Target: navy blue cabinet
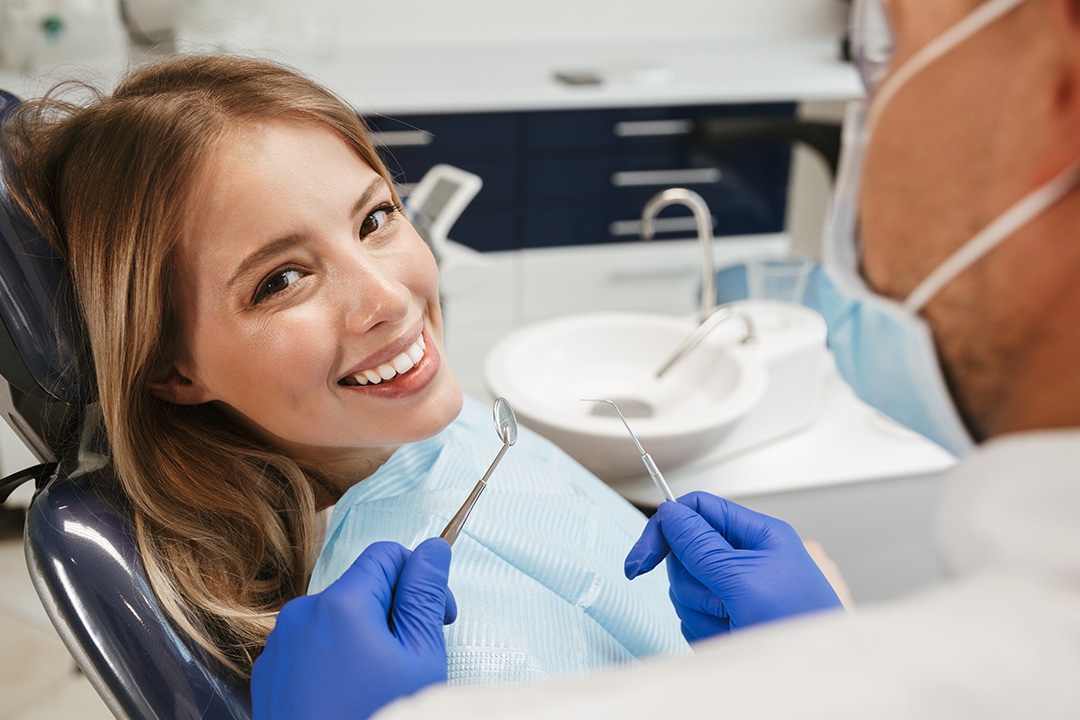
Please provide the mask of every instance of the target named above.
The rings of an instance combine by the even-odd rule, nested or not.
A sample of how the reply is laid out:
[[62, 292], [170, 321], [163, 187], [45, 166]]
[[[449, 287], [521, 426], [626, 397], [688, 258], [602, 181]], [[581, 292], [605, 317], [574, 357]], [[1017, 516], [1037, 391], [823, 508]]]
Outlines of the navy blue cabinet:
[[[638, 237], [638, 219], [645, 200], [664, 188], [678, 186], [692, 188], [703, 196], [714, 215], [714, 233], [719, 236], [778, 232], [783, 231], [791, 148], [784, 142], [759, 141], [704, 147], [691, 134], [694, 119], [794, 116], [794, 103], [766, 104], [423, 115], [367, 118], [392, 174], [406, 189], [436, 163], [447, 162], [482, 176], [484, 187], [452, 230], [453, 239], [482, 251], [631, 241]], [[663, 212], [657, 227], [657, 239], [694, 237], [695, 227], [687, 210], [674, 207]]]

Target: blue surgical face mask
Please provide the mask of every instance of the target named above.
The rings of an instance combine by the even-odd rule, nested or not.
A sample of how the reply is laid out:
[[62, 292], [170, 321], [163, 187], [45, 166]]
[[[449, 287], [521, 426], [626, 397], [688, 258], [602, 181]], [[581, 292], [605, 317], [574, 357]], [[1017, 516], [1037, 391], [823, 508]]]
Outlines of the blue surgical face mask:
[[1052, 180], [1025, 196], [952, 254], [901, 303], [872, 291], [861, 275], [857, 199], [866, 147], [876, 119], [904, 83], [940, 56], [1012, 8], [1023, 0], [991, 0], [896, 68], [875, 92], [875, 100], [868, 108], [864, 102], [851, 103], [845, 118], [842, 157], [823, 245], [825, 272], [818, 274], [817, 292], [819, 307], [827, 322], [829, 343], [839, 371], [859, 397], [882, 412], [961, 457], [974, 446], [972, 436], [961, 419], [942, 374], [931, 330], [919, 313], [929, 300], [964, 270], [1080, 184], [1080, 162], [1075, 162]]

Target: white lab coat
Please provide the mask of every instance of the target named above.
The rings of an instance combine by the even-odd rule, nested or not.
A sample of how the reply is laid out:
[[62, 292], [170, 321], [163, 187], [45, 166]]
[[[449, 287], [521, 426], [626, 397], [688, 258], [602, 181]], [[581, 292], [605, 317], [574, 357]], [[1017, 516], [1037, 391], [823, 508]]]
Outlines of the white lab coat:
[[692, 656], [651, 660], [634, 667], [553, 683], [501, 690], [433, 688], [393, 704], [377, 716], [379, 720], [513, 718], [595, 719], [602, 718], [829, 718], [1080, 718], [1080, 430], [1015, 435], [985, 444], [948, 473], [939, 514], [939, 545], [951, 578], [936, 587], [896, 602], [860, 607], [853, 616], [829, 613], [738, 632], [696, 645]]

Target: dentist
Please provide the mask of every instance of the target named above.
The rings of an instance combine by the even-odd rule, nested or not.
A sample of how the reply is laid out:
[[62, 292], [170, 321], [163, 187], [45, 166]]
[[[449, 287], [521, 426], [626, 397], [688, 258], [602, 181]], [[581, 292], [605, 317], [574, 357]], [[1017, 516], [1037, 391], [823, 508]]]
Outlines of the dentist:
[[[870, 102], [851, 109], [818, 292], [838, 366], [858, 394], [884, 412], [956, 452], [962, 460], [946, 479], [940, 511], [939, 546], [949, 579], [917, 596], [862, 609], [855, 618], [828, 611], [839, 604], [788, 525], [697, 492], [661, 506], [626, 559], [626, 576], [633, 578], [666, 560], [673, 598], [694, 655], [649, 661], [628, 670], [517, 689], [421, 690], [446, 676], [438, 628], [453, 616], [445, 585], [449, 553], [432, 541], [409, 556], [396, 549], [380, 562], [357, 560], [363, 582], [344, 585], [332, 603], [302, 597], [285, 607], [253, 674], [256, 717], [363, 717], [396, 697], [379, 718], [474, 718], [777, 717], [823, 718], [854, 717], [1080, 717], [1080, 281], [1080, 0], [855, 0], [853, 44]], [[317, 654], [304, 648], [320, 627], [330, 639]]]

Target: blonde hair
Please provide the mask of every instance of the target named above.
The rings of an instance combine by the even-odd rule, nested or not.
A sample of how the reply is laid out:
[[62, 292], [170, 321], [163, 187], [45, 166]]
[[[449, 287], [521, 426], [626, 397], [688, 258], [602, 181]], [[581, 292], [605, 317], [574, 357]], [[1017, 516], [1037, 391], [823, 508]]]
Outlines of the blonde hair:
[[179, 318], [170, 300], [171, 259], [187, 201], [217, 143], [233, 129], [283, 116], [320, 121], [341, 135], [370, 166], [390, 182], [362, 121], [348, 106], [319, 85], [289, 69], [265, 61], [221, 56], [188, 56], [165, 60], [131, 72], [110, 95], [96, 94], [90, 104], [76, 105], [49, 97], [21, 105], [3, 131], [11, 154], [5, 170], [18, 201], [68, 264], [91, 348], [100, 403], [114, 468], [130, 504], [139, 549], [156, 596], [174, 624], [238, 674], [248, 675], [282, 604], [305, 591], [312, 557], [315, 504], [310, 478], [316, 475], [257, 439], [212, 406], [178, 406], [156, 398], [147, 389], [153, 369], [167, 365], [179, 350]]

